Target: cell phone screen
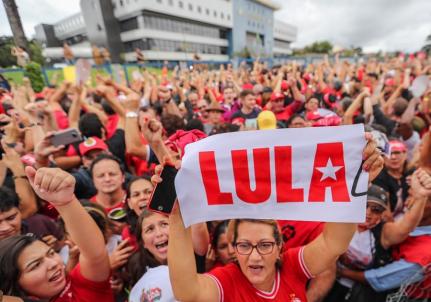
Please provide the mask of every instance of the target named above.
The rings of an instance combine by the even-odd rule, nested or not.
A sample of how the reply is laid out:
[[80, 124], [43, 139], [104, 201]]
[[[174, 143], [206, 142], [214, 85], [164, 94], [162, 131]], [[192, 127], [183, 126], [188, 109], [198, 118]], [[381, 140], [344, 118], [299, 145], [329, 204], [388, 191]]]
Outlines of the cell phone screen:
[[170, 214], [174, 205], [177, 196], [176, 193], [174, 182], [177, 171], [173, 166], [166, 165], [163, 169], [161, 174], [162, 182], [157, 184], [152, 194], [148, 208], [153, 211], [158, 212], [165, 214]]

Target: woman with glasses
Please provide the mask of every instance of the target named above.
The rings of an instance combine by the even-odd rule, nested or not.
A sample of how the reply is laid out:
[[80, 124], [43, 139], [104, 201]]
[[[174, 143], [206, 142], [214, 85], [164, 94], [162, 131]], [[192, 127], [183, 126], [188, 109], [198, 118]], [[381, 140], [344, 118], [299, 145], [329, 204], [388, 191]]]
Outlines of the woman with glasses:
[[75, 185], [75, 180], [73, 176], [58, 168], [42, 168], [36, 171], [31, 167], [26, 167], [26, 174], [36, 194], [42, 199], [47, 201], [55, 207], [63, 220], [71, 238], [80, 250], [79, 263], [68, 275], [65, 271], [65, 267], [61, 258], [53, 249], [43, 242], [29, 235], [14, 236], [4, 240], [0, 244], [0, 289], [6, 295], [56, 302], [101, 301], [114, 301], [109, 281], [110, 271], [109, 257], [105, 247], [104, 237], [94, 221], [73, 194]]
[[[242, 219], [234, 220], [229, 228], [236, 256], [237, 262], [216, 269], [205, 275], [197, 274], [191, 247], [191, 230], [185, 228], [179, 208], [175, 208], [170, 217], [170, 237], [168, 255], [169, 268], [172, 287], [176, 299], [182, 301], [269, 301], [306, 301], [306, 283], [314, 275], [321, 273], [335, 263], [338, 257], [345, 252], [356, 229], [356, 224], [350, 223], [326, 223], [322, 234], [310, 243], [304, 246], [283, 251], [282, 246], [282, 235], [276, 222], [272, 220]], [[364, 167], [369, 173], [369, 177], [372, 181], [382, 168], [383, 161], [371, 138], [367, 135], [368, 143], [364, 150]], [[154, 181], [162, 181], [156, 175]]]
[[379, 293], [375, 292], [368, 282], [365, 277], [365, 270], [378, 268], [383, 266], [392, 262], [392, 252], [391, 247], [404, 241], [417, 225], [421, 219], [427, 199], [427, 195], [421, 194], [424, 184], [427, 182], [431, 184], [431, 178], [424, 170], [419, 170], [412, 176], [411, 197], [410, 206], [403, 217], [397, 221], [385, 222], [383, 218], [383, 213], [390, 210], [390, 204], [388, 192], [376, 185], [372, 185], [368, 191], [366, 217], [365, 223], [359, 224], [351, 242], [345, 254], [341, 256], [338, 262], [338, 278], [333, 288], [326, 298], [326, 301], [348, 301], [352, 302], [365, 300], [374, 302], [386, 301], [387, 292]]

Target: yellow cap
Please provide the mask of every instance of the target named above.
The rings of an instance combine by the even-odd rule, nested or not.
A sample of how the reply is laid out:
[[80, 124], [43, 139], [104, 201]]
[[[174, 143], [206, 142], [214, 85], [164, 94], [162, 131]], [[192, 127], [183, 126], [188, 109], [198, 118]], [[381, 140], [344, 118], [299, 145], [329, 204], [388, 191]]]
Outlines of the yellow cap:
[[263, 130], [272, 129], [276, 129], [277, 127], [277, 122], [275, 114], [271, 111], [267, 110], [263, 110], [265, 111], [260, 112], [257, 118], [257, 121], [258, 129]]

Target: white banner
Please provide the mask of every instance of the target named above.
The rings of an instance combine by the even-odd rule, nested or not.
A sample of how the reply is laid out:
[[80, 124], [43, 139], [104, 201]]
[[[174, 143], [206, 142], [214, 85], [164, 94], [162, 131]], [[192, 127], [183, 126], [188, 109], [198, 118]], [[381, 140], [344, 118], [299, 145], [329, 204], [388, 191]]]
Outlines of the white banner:
[[187, 145], [180, 170], [175, 180], [175, 185], [185, 226], [206, 221], [239, 218], [270, 219], [345, 222], [364, 222], [365, 216], [368, 173], [359, 173], [361, 166], [363, 149], [366, 143], [363, 125], [351, 125], [347, 126], [289, 129], [246, 131], [230, 133], [211, 136], [203, 140]]

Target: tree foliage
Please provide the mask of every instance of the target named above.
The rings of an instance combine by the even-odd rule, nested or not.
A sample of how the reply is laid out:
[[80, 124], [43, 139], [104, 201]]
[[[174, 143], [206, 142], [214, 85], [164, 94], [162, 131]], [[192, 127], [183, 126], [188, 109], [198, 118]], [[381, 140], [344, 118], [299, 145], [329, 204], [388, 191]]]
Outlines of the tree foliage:
[[[11, 54], [11, 49], [15, 46], [14, 43], [13, 37], [9, 36], [0, 36], [0, 67], [5, 68], [15, 66], [17, 65], [16, 57]], [[29, 53], [31, 60], [41, 65], [45, 65], [45, 60], [42, 54], [42, 47], [37, 41], [33, 40], [34, 41], [29, 42], [29, 49], [30, 53]]]
[[43, 80], [41, 65], [35, 62], [30, 62], [30, 63], [26, 65], [24, 75], [30, 79], [31, 85], [34, 91], [37, 92], [41, 92], [43, 89], [45, 84], [44, 83], [44, 78]]

